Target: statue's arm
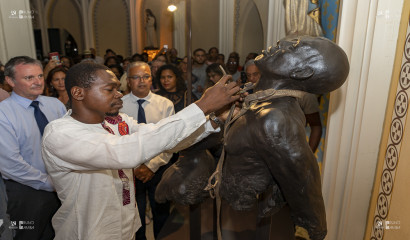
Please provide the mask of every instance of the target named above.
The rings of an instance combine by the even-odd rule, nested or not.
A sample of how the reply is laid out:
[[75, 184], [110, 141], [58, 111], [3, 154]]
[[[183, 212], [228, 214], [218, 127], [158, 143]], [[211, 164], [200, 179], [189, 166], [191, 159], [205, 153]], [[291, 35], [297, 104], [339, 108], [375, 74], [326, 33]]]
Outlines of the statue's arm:
[[285, 112], [275, 109], [268, 114], [263, 121], [263, 134], [266, 143], [261, 147], [260, 152], [261, 156], [267, 165], [273, 177], [276, 181], [287, 203], [289, 204], [295, 224], [306, 228], [312, 235], [312, 232], [322, 232], [326, 231], [326, 222], [324, 206], [321, 190], [321, 180], [317, 162], [306, 140], [303, 121], [303, 116], [295, 112]]

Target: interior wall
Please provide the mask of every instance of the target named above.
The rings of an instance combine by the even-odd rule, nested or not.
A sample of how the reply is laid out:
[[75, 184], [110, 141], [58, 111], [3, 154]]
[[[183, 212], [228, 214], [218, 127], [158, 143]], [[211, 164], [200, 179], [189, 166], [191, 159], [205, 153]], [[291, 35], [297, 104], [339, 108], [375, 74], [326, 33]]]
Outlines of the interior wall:
[[263, 29], [262, 23], [258, 9], [253, 0], [242, 0], [240, 3], [240, 18], [239, 23], [238, 36], [240, 36], [237, 40], [237, 51], [240, 56], [240, 65], [243, 65], [246, 57], [248, 53], [252, 52], [261, 53], [264, 44]]
[[[94, 14], [93, 19], [94, 23], [95, 45], [98, 55], [104, 56], [105, 50], [109, 48], [113, 50], [118, 54], [127, 57], [131, 55], [130, 37], [129, 14], [126, 3], [122, 0], [98, 0], [93, 11]], [[80, 53], [84, 50], [80, 49]]]
[[[409, 175], [410, 169], [410, 149], [403, 146], [409, 146], [410, 142], [410, 132], [408, 128], [403, 132], [402, 139], [402, 144], [403, 148], [401, 148], [400, 157], [397, 161], [397, 171], [395, 172], [394, 183], [387, 182], [391, 179], [379, 175], [383, 182], [383, 186], [392, 187], [390, 203], [385, 205], [384, 209], [388, 209], [387, 215], [383, 223], [384, 231], [384, 240], [407, 239], [410, 235], [410, 228], [406, 227], [410, 225], [410, 206], [408, 203], [408, 199], [410, 195], [410, 179]], [[385, 204], [384, 200], [379, 197], [376, 202], [379, 206]], [[410, 118], [407, 117], [406, 126], [410, 126]], [[410, 51], [409, 46], [407, 44], [407, 51]], [[409, 93], [407, 90], [407, 97]], [[372, 221], [373, 225], [374, 227], [374, 221]]]
[[[31, 20], [30, 7], [29, 0], [19, 1], [0, 0], [0, 61], [4, 64], [12, 57], [23, 55], [29, 56], [35, 58], [36, 56], [33, 31]], [[24, 11], [20, 15], [19, 10]]]
[[363, 239], [365, 232], [370, 199], [374, 180], [383, 126], [385, 120], [386, 108], [398, 34], [398, 28], [403, 4], [403, 0], [352, 0], [342, 2], [337, 43], [346, 51], [350, 64], [350, 72], [346, 83], [339, 89], [331, 93], [325, 151], [323, 179], [323, 193], [326, 209], [328, 229], [327, 239]]
[[192, 25], [192, 49], [193, 51], [198, 48], [203, 48], [207, 53], [210, 47], [219, 47], [219, 0], [208, 0], [206, 1], [191, 1]]
[[[84, 42], [82, 26], [81, 15], [80, 11], [73, 0], [61, 1], [57, 1], [55, 0], [52, 4], [48, 13], [48, 28], [59, 28], [60, 31], [65, 30], [71, 34], [75, 40], [77, 44], [80, 54], [84, 48]], [[66, 39], [61, 39], [62, 42]]]
[[269, 6], [269, 1], [263, 0], [253, 0], [253, 1], [255, 4], [258, 11], [262, 26], [263, 39], [264, 41], [263, 46], [267, 45], [266, 41], [268, 29], [268, 24]]

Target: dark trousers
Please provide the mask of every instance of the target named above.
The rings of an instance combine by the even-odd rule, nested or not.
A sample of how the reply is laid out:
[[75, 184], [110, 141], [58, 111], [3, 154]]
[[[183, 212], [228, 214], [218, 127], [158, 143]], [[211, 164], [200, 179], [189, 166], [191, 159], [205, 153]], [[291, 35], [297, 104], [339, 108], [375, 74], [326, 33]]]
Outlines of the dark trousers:
[[41, 190], [37, 190], [30, 187], [11, 180], [5, 180], [7, 196], [8, 196], [7, 213], [10, 215], [11, 225], [15, 232], [14, 240], [28, 240], [26, 239], [35, 240], [44, 240], [53, 239], [55, 235], [52, 227], [51, 220], [53, 216], [61, 204], [55, 192], [49, 192]]
[[170, 166], [178, 159], [178, 154], [174, 154], [168, 164], [160, 167], [155, 174], [153, 178], [149, 181], [145, 183], [135, 178], [136, 192], [136, 200], [142, 226], [139, 229], [136, 234], [136, 240], [146, 240], [146, 226], [145, 221], [146, 209], [147, 201], [146, 203], [147, 193], [150, 204], [153, 217], [153, 226], [154, 236], [156, 239], [170, 214], [170, 201], [162, 204], [155, 201], [155, 194], [156, 188], [160, 181], [162, 177], [163, 172]]

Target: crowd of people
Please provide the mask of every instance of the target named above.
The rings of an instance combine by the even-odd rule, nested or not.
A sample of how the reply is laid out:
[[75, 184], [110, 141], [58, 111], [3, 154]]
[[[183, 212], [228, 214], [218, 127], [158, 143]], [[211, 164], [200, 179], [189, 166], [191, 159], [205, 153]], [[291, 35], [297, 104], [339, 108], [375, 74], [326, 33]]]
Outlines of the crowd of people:
[[[51, 60], [45, 63], [23, 56], [12, 58], [0, 70], [0, 131], [2, 135], [0, 142], [0, 198], [0, 219], [5, 219], [11, 227], [10, 221], [26, 221], [22, 228], [8, 228], [0, 231], [1, 239], [51, 239], [134, 239], [146, 239], [146, 223], [150, 221], [146, 216], [147, 198], [151, 209], [154, 227], [154, 236], [157, 237], [170, 213], [170, 203], [160, 204], [155, 201], [154, 194], [163, 172], [178, 158], [178, 149], [188, 146], [218, 129], [219, 122], [203, 117], [240, 98], [235, 94], [244, 83], [257, 83], [261, 75], [254, 61], [257, 53], [249, 53], [241, 67], [239, 53], [232, 52], [225, 63], [225, 56], [219, 53], [217, 47], [211, 47], [208, 52], [200, 48], [192, 52], [191, 93], [188, 93], [188, 57], [180, 58], [176, 49], [161, 49], [150, 62], [146, 53], [136, 54], [124, 58], [108, 48], [104, 57], [97, 56], [93, 48], [83, 52], [81, 60], [63, 56], [58, 60]], [[301, 104], [312, 132], [309, 142], [314, 153], [319, 143], [321, 130], [317, 101], [313, 95]]]

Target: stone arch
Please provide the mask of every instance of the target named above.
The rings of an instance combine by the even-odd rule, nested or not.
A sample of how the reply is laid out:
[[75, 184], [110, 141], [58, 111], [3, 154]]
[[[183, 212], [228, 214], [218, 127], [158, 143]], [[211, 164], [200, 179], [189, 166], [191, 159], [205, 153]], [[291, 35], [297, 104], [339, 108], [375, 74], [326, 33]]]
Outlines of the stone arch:
[[70, 33], [76, 41], [78, 45], [78, 49], [80, 54], [85, 45], [83, 34], [82, 16], [81, 11], [81, 7], [77, 1], [73, 0], [65, 1], [61, 1], [51, 0], [46, 2], [45, 9], [46, 19], [48, 28], [56, 28], [60, 30], [61, 49], [64, 49], [64, 37], [62, 34], [66, 31]]

